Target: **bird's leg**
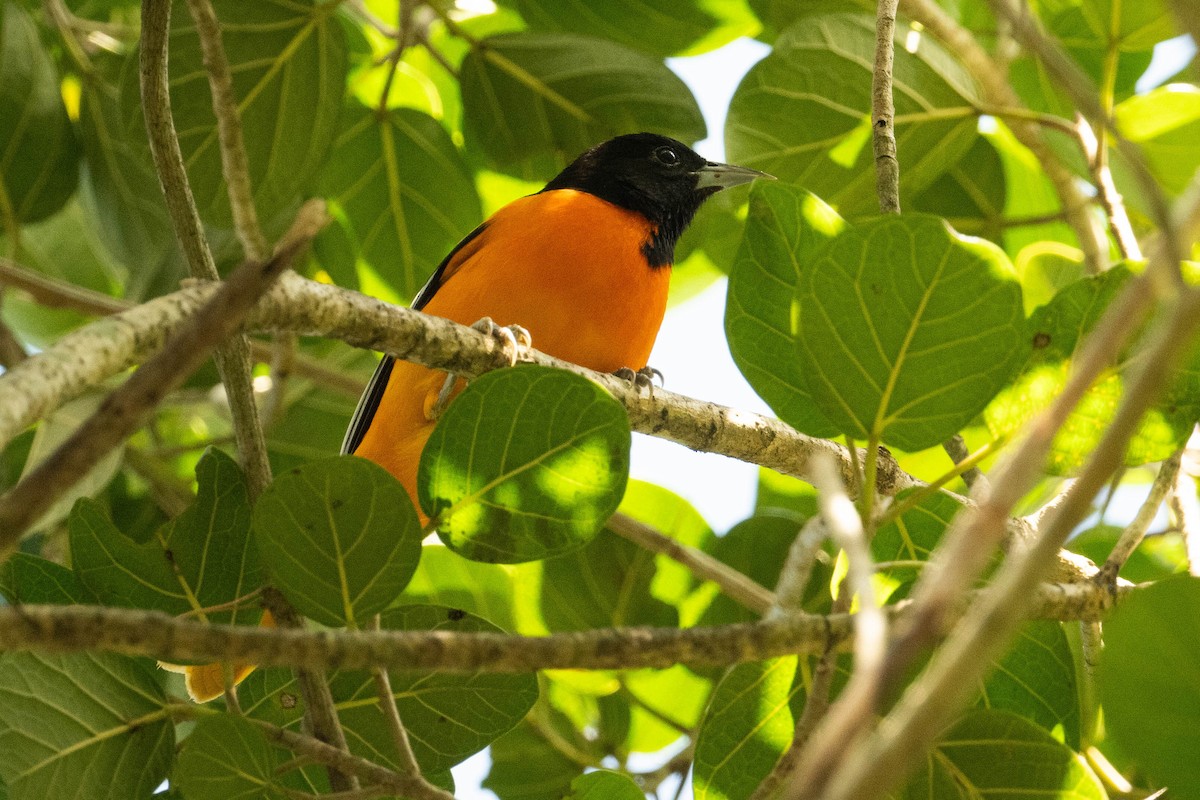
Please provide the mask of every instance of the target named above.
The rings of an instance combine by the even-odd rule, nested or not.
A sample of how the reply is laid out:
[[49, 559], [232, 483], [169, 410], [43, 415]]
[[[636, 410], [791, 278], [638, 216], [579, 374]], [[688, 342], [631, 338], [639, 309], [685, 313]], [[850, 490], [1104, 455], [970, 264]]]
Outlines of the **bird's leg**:
[[[470, 326], [483, 334], [500, 339], [503, 345], [511, 367], [517, 363], [520, 346], [529, 347], [533, 342], [528, 330], [518, 324], [505, 327], [498, 326], [490, 317], [483, 317]], [[435, 420], [439, 418], [452, 398], [459, 377], [448, 373], [436, 399], [428, 414], [428, 419]]]
[[653, 396], [654, 382], [656, 377], [661, 386], [665, 386], [665, 380], [662, 372], [655, 368], [649, 366], [645, 366], [635, 372], [632, 368], [624, 367], [613, 372], [615, 376], [631, 383], [639, 390], [645, 389]]

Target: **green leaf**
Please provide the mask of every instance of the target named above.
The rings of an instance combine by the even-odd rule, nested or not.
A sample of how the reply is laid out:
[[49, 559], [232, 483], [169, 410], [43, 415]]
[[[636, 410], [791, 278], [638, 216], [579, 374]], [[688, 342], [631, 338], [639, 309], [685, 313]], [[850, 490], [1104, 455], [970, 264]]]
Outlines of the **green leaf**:
[[[1174, 574], [1187, 572], [1188, 562], [1186, 546], [1181, 535], [1177, 534], [1148, 535], [1120, 568], [1120, 576], [1134, 583], [1156, 581]], [[1113, 525], [1098, 525], [1071, 537], [1069, 544], [1070, 551], [1087, 557], [1097, 564], [1104, 564], [1124, 529]]]
[[412, 298], [451, 248], [481, 220], [482, 211], [471, 173], [443, 127], [428, 115], [409, 109], [395, 109], [382, 116], [356, 102], [349, 102], [342, 113], [339, 133], [332, 153], [320, 176], [320, 193], [340, 205], [351, 228], [361, 259], [405, 300]]
[[[791, 545], [800, 531], [801, 522], [789, 515], [768, 512], [760, 513], [741, 522], [717, 540], [710, 552], [718, 559], [766, 587], [775, 586]], [[701, 617], [700, 625], [714, 625], [757, 621], [761, 616], [722, 594], [718, 594]], [[830, 567], [819, 561], [813, 564], [813, 572], [806, 587], [804, 609], [816, 613], [827, 610], [831, 601], [829, 591]]]
[[1171, 794], [1182, 798], [1200, 796], [1200, 764], [1196, 758], [1196, 720], [1200, 718], [1200, 663], [1195, 655], [1200, 651], [1200, 580], [1180, 575], [1134, 591], [1116, 610], [1105, 626], [1105, 647], [1101, 662], [1099, 687], [1108, 734], [1155, 782], [1169, 787]]
[[384, 468], [355, 456], [337, 456], [305, 464], [278, 477], [263, 493], [254, 509], [253, 527], [262, 561], [273, 577], [273, 582], [301, 613], [325, 625], [359, 627], [394, 601], [409, 581], [420, 557], [422, 532], [408, 493]]
[[[116, 529], [96, 503], [82, 500], [71, 513], [70, 538], [74, 568], [81, 581], [102, 603], [138, 608], [155, 608], [175, 615], [229, 603], [262, 586], [263, 578], [257, 555], [250, 542], [250, 503], [243, 475], [234, 459], [221, 451], [209, 447], [196, 465], [198, 492], [195, 502], [160, 530], [146, 544], [138, 544]], [[234, 610], [205, 613], [205, 620], [224, 623], [256, 622], [260, 612], [253, 603]]]
[[[1000, 156], [1007, 189], [1003, 215], [1010, 220], [1035, 220], [1060, 213], [1061, 209], [1057, 194], [1038, 159], [1018, 141], [1009, 129], [1000, 121], [995, 132], [986, 135]], [[1064, 250], [1060, 243], [1077, 249], [1078, 243], [1073, 231], [1063, 220], [1029, 225], [1012, 225], [1005, 230], [1004, 247], [1020, 270], [1029, 256], [1024, 252], [1028, 247], [1032, 253], [1040, 253], [1050, 250], [1062, 254]]]
[[[327, 157], [336, 129], [348, 72], [345, 35], [334, 17], [335, 6], [314, 2], [214, 0], [214, 10], [220, 23], [223, 43], [233, 79], [256, 208], [264, 224], [292, 208]], [[196, 203], [205, 221], [226, 227], [232, 222], [221, 166], [217, 127], [199, 40], [185, 2], [175, 0], [172, 7], [169, 68], [172, 112]], [[137, 59], [132, 59], [122, 79], [123, 106], [137, 118], [129, 124], [140, 125]]]
[[513, 4], [533, 30], [574, 33], [606, 38], [632, 48], [660, 56], [693, 55], [717, 48], [740, 36], [753, 36], [759, 27], [744, 0], [636, 0], [632, 2], [620, 0], [600, 0], [596, 2], [562, 2], [558, 0], [513, 0]]
[[[705, 137], [705, 124], [694, 98], [683, 82], [661, 62], [609, 40], [568, 34], [538, 34], [518, 33], [488, 37], [469, 53], [460, 68], [465, 126], [468, 142], [482, 151], [495, 166], [505, 169], [528, 164], [537, 157], [551, 157], [559, 168], [584, 149], [617, 134], [651, 130], [689, 142]], [[523, 109], [519, 115], [509, 118], [513, 109]]]
[[809, 389], [822, 411], [847, 435], [916, 451], [939, 443], [956, 433], [987, 405], [1019, 365], [1024, 353], [1021, 291], [1005, 254], [989, 242], [961, 237], [939, 219], [918, 215], [884, 217], [853, 227], [826, 245], [803, 273], [796, 293], [796, 343]]
[[631, 778], [624, 774], [607, 770], [599, 770], [577, 777], [571, 784], [570, 792], [564, 796], [564, 800], [644, 800], [646, 794]]
[[[58, 213], [42, 221], [22, 226], [15, 258], [21, 264], [42, 275], [106, 294], [119, 294], [121, 267], [115, 262], [97, 236], [97, 223], [74, 198]], [[88, 316], [70, 309], [53, 309], [14, 293], [6, 293], [3, 304], [3, 315], [6, 323], [20, 333], [25, 341], [39, 347], [48, 347], [64, 334], [86, 321]], [[10, 242], [0, 235], [0, 249], [7, 253]], [[86, 397], [74, 401], [82, 407], [89, 401]]]
[[0, 8], [0, 214], [1, 228], [7, 232], [17, 223], [41, 220], [61, 208], [75, 190], [78, 172], [79, 149], [59, 90], [59, 80], [53, 61], [39, 39], [37, 28], [19, 5], [6, 1]]
[[[871, 553], [876, 564], [889, 565], [881, 569], [878, 579], [889, 582], [893, 588], [909, 586], [919, 575], [922, 564], [927, 561], [950, 523], [963, 507], [959, 502], [947, 494], [939, 492], [927, 498], [917, 506], [904, 513], [896, 520], [881, 527], [871, 541]], [[914, 490], [898, 494], [895, 501], [903, 502]]]
[[190, 800], [254, 800], [267, 797], [270, 789], [275, 784], [274, 771], [279, 762], [276, 749], [269, 744], [260, 730], [244, 718], [227, 713], [200, 719], [184, 744], [172, 774], [172, 785]]
[[540, 600], [542, 616], [551, 631], [570, 631], [633, 625], [644, 625], [673, 627], [678, 624], [678, 611], [654, 596], [651, 589], [656, 573], [655, 554], [605, 530], [583, 548], [543, 562]]
[[79, 582], [103, 604], [130, 608], [155, 609], [171, 614], [181, 614], [195, 610], [188, 600], [186, 591], [167, 558], [161, 540], [139, 545], [116, 529], [99, 503], [85, 498], [76, 503], [69, 518], [69, 538], [73, 567]]
[[1125, 100], [1113, 110], [1119, 128], [1126, 139], [1139, 145], [1155, 178], [1172, 194], [1177, 194], [1185, 189], [1200, 163], [1200, 149], [1195, 147], [1195, 142], [1200, 141], [1200, 88], [1185, 84], [1172, 84]]
[[433, 604], [466, 610], [505, 630], [514, 630], [513, 605], [514, 579], [504, 566], [471, 561], [441, 545], [424, 546], [417, 569], [402, 595], [402, 602], [409, 604]]
[[70, 569], [61, 565], [24, 552], [18, 552], [9, 556], [0, 567], [0, 594], [9, 604], [53, 604], [62, 605], [85, 604], [89, 599], [85, 590]]
[[1050, 621], [1033, 621], [1024, 626], [1013, 646], [999, 659], [984, 685], [977, 705], [984, 708], [1011, 711], [1049, 731], [1058, 739], [1074, 750], [1080, 748], [1080, 707], [1074, 659], [1062, 623]]
[[1115, 43], [1121, 51], [1142, 51], [1151, 49], [1160, 42], [1177, 35], [1172, 16], [1167, 7], [1161, 0], [1141, 0], [1132, 3], [1119, 0], [1084, 0], [1081, 4], [1083, 15], [1099, 41]]
[[699, 724], [713, 689], [713, 681], [698, 675], [686, 666], [676, 665], [665, 669], [650, 669], [625, 672], [620, 679], [625, 691], [607, 697], [625, 704], [628, 709], [628, 724], [623, 739], [618, 742], [623, 752], [655, 753], [680, 740], [683, 735], [679, 729], [694, 730]]
[[[488, 745], [523, 719], [538, 697], [537, 679], [533, 674], [452, 674], [390, 670], [391, 687], [416, 756], [424, 771], [445, 770]], [[362, 673], [343, 672], [334, 677], [331, 688], [352, 751], [367, 758], [379, 758], [389, 764], [396, 764], [393, 741], [378, 705], [374, 679]], [[395, 607], [381, 614], [382, 627], [387, 630], [477, 632], [500, 632], [492, 624], [457, 609], [423, 605]]]
[[[871, 79], [875, 47], [874, 15], [831, 14], [802, 17], [780, 35], [771, 54], [753, 67], [740, 84], [731, 103], [726, 124], [726, 147], [731, 162], [759, 169], [812, 191], [849, 217], [878, 210], [871, 143]], [[905, 29], [898, 25], [894, 67], [896, 128], [902, 202], [926, 187], [965, 154], [977, 136], [974, 108], [980, 104], [973, 81], [965, 69], [930, 36], [922, 36], [914, 53], [904, 47]]]
[[828, 205], [811, 193], [783, 183], [758, 181], [751, 188], [748, 214], [744, 237], [730, 273], [724, 324], [731, 354], [740, 371], [781, 420], [812, 436], [830, 437], [839, 431], [819, 410], [808, 391], [799, 359], [795, 355], [791, 326], [791, 310], [796, 287], [802, 273], [820, 247], [846, 229], [844, 221]]
[[[630, 480], [618, 511], [651, 527], [655, 530], [684, 545], [704, 550], [710, 547], [715, 538], [712, 530], [696, 509], [685, 499], [665, 488], [642, 481]], [[651, 587], [652, 596], [677, 607], [685, 602], [697, 584], [694, 574], [684, 566], [660, 553], [655, 558], [655, 572]]]
[[1004, 212], [1007, 196], [1003, 163], [994, 145], [985, 137], [977, 137], [967, 152], [961, 159], [914, 198], [910, 210], [944, 217], [954, 229], [966, 234], [985, 238], [997, 244], [1003, 245], [1005, 226]]
[[[1052, 301], [1036, 311], [1027, 322], [1025, 337], [1033, 349], [1019, 376], [990, 403], [984, 416], [990, 430], [997, 436], [1015, 433], [1051, 403], [1066, 383], [1074, 352], [1133, 274], [1127, 266], [1117, 266], [1102, 274], [1081, 279], [1058, 292]], [[1091, 386], [1054, 439], [1046, 468], [1051, 474], [1066, 475], [1078, 470], [1095, 448], [1112, 419], [1124, 392], [1125, 377], [1134, 359], [1131, 350], [1121, 354], [1116, 365]], [[1126, 465], [1138, 465], [1166, 458], [1187, 440], [1200, 407], [1191, 386], [1196, 367], [1184, 370], [1165, 397], [1142, 418], [1125, 454]]]
[[1003, 711], [977, 710], [969, 713], [942, 737], [918, 774], [902, 791], [892, 795], [897, 800], [916, 800], [935, 797], [940, 800], [1024, 797], [1039, 795], [1067, 800], [1106, 800], [1107, 796], [1101, 784], [1079, 755], [1031, 722]]
[[451, 549], [473, 560], [508, 563], [541, 559], [580, 547], [593, 538], [618, 506], [627, 481], [630, 433], [626, 411], [603, 388], [576, 374], [544, 367], [523, 366], [487, 373], [471, 383], [441, 417], [422, 454], [418, 475], [418, 494], [422, 508], [436, 523], [440, 537]]
[[[488, 775], [481, 785], [505, 800], [560, 800], [569, 789], [571, 781], [582, 773], [584, 767], [569, 758], [547, 737], [563, 735], [569, 739], [573, 729], [560, 715], [552, 712], [552, 721], [535, 725], [526, 720], [492, 744], [490, 752], [492, 759]], [[554, 731], [546, 732], [552, 726]]]
[[796, 680], [797, 658], [793, 656], [761, 662], [749, 662], [732, 667], [717, 685], [697, 737], [693, 779], [696, 800], [738, 800], [749, 796], [771, 770], [790, 745], [794, 734], [793, 704], [798, 706], [803, 700], [802, 682]]
[[111, 654], [65, 654], [7, 653], [0, 655], [0, 777], [7, 785], [11, 800], [42, 800], [46, 798], [73, 797], [120, 800], [132, 797], [148, 797], [165, 776], [174, 755], [174, 727], [162, 709], [166, 699], [148, 662]]

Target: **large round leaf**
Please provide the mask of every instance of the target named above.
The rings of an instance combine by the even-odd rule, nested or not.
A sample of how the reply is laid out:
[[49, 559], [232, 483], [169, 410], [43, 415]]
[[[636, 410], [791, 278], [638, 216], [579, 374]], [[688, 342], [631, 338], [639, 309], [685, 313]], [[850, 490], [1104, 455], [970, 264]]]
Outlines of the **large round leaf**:
[[[740, 84], [730, 105], [725, 132], [727, 153], [732, 162], [760, 169], [813, 191], [847, 215], [860, 215], [878, 209], [871, 142], [871, 85], [876, 36], [874, 15], [832, 14], [801, 18], [778, 38], [772, 53], [752, 68]], [[958, 62], [927, 35], [911, 53], [902, 40], [897, 44], [894, 62], [896, 131], [902, 198], [910, 198], [958, 161], [977, 136], [975, 115], [969, 110], [979, 104], [972, 79]], [[946, 109], [958, 109], [962, 114], [945, 114]], [[898, 26], [897, 37], [906, 33]]]
[[683, 82], [660, 61], [606, 39], [566, 34], [535, 34], [520, 33], [488, 37], [466, 57], [461, 67], [464, 125], [468, 138], [498, 167], [511, 168], [538, 157], [552, 156], [560, 165], [592, 145], [618, 134], [649, 130], [690, 142], [705, 136], [705, 124], [694, 98]]
[[539, 559], [578, 548], [592, 539], [619, 505], [628, 475], [630, 429], [625, 410], [602, 387], [574, 373], [542, 367], [525, 366], [491, 372], [472, 382], [443, 415], [425, 447], [418, 471], [418, 493], [423, 510], [434, 520], [444, 543], [461, 554], [475, 560], [512, 563]]
[[279, 760], [278, 754], [258, 728], [242, 717], [228, 713], [200, 719], [185, 742], [172, 775], [172, 784], [189, 800], [259, 800], [267, 797], [276, 782], [275, 769]]
[[363, 624], [394, 601], [411, 578], [420, 556], [422, 534], [412, 502], [403, 487], [385, 469], [355, 456], [338, 456], [306, 464], [279, 476], [261, 496], [254, 510], [253, 525], [264, 567], [272, 574], [274, 583], [302, 613], [325, 625], [354, 627]]
[[940, 219], [919, 215], [880, 218], [848, 230], [822, 249], [802, 274], [796, 295], [794, 333], [809, 391], [827, 417], [849, 436], [877, 441], [911, 451], [933, 446], [955, 434], [986, 406], [1020, 364], [1025, 351], [1021, 289], [1003, 252], [988, 242], [960, 237]]

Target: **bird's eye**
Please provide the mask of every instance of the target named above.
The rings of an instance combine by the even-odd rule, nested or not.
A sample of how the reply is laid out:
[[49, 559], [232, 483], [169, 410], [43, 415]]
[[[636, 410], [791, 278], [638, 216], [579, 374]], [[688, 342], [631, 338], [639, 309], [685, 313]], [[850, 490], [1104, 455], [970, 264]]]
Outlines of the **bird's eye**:
[[653, 155], [659, 162], [667, 166], [674, 166], [679, 163], [679, 157], [671, 147], [665, 146], [656, 149]]

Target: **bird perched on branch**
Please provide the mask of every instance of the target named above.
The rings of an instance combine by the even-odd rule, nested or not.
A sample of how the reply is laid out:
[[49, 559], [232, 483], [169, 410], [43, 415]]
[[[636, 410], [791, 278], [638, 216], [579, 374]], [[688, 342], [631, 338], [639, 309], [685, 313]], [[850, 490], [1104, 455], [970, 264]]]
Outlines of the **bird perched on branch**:
[[[507, 204], [469, 234], [449, 253], [413, 301], [412, 308], [468, 325], [489, 317], [495, 326], [520, 326], [540, 351], [600, 372], [644, 370], [666, 309], [670, 273], [676, 243], [704, 201], [719, 190], [769, 175], [750, 169], [707, 161], [681, 142], [661, 135], [640, 133], [615, 137], [582, 153], [541, 191]], [[384, 356], [362, 397], [343, 442], [342, 452], [363, 456], [387, 468], [415, 498], [417, 468], [421, 452], [451, 391], [445, 373]]]
[[[679, 141], [658, 135], [642, 133], [615, 137], [584, 152], [541, 191], [508, 204], [471, 232], [449, 253], [413, 301], [412, 308], [468, 325], [488, 320], [483, 329], [497, 333], [515, 325], [547, 354], [602, 372], [643, 371], [664, 316], [675, 244], [705, 199], [725, 188], [767, 176], [754, 170], [707, 161]], [[396, 476], [416, 502], [416, 478], [420, 454], [442, 408], [461, 386], [443, 372], [384, 356], [361, 398], [341, 449], [375, 461]], [[210, 664], [167, 668], [184, 670], [189, 695], [201, 702], [220, 696], [224, 683], [222, 666]], [[237, 664], [231, 673], [238, 683], [255, 667]], [[267, 615], [262, 624], [274, 624]]]

